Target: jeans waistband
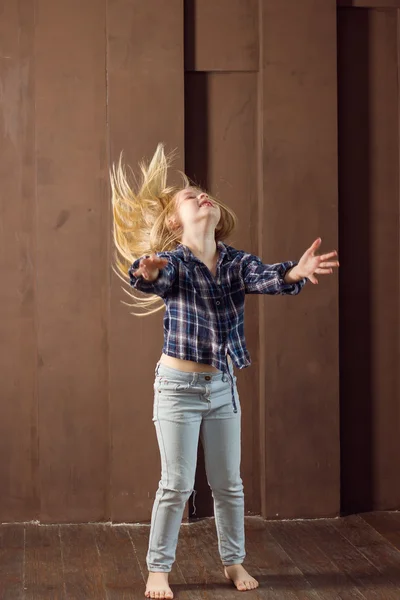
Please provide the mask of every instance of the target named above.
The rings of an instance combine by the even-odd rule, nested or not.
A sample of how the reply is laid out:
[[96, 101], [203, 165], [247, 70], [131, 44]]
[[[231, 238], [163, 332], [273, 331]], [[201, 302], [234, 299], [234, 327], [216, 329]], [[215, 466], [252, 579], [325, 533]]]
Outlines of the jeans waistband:
[[[166, 377], [170, 376], [170, 377], [183, 382], [200, 383], [209, 383], [222, 380], [223, 381], [227, 380], [228, 375], [223, 373], [222, 371], [214, 372], [187, 372], [170, 367], [163, 364], [158, 361], [155, 370], [155, 375], [161, 375]], [[228, 369], [233, 376], [233, 366], [231, 362]]]

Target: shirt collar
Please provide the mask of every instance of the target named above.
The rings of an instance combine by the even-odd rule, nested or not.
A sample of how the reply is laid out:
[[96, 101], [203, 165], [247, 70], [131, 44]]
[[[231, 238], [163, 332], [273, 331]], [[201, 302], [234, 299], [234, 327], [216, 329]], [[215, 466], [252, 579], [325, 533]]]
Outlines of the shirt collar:
[[[189, 247], [180, 243], [176, 248], [182, 255], [184, 260], [187, 262], [191, 261], [202, 262], [199, 258], [195, 256]], [[219, 256], [218, 260], [222, 261], [227, 252], [226, 245], [221, 241], [217, 241], [217, 249], [219, 252]]]

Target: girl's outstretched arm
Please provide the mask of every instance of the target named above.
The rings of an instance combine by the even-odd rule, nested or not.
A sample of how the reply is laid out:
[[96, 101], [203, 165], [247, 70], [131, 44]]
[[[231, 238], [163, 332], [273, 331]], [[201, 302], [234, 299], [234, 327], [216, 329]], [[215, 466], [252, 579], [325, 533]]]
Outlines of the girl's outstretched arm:
[[172, 286], [176, 278], [177, 270], [173, 257], [167, 252], [161, 252], [150, 255], [146, 255], [135, 260], [129, 270], [130, 283], [132, 287], [146, 293], [155, 294], [161, 297], [165, 296]]
[[290, 261], [274, 264], [264, 264], [258, 256], [249, 254], [244, 256], [242, 267], [242, 274], [245, 285], [245, 293], [250, 294], [254, 293], [263, 294], [286, 294], [295, 295], [299, 293], [308, 280], [315, 284], [319, 282], [314, 275], [332, 274], [334, 268], [339, 266], [339, 262], [331, 259], [337, 258], [337, 252], [335, 251], [316, 257], [315, 252], [321, 244], [321, 238], [318, 238], [312, 245], [303, 255], [300, 261]]
[[297, 265], [297, 261], [289, 261], [273, 264], [267, 264], [263, 263], [260, 257], [250, 254], [245, 254], [242, 263], [242, 276], [245, 287], [245, 294], [264, 294], [275, 295], [280, 294], [291, 295], [295, 295], [299, 293], [307, 281], [305, 278], [299, 280], [288, 282], [285, 280], [286, 274]]

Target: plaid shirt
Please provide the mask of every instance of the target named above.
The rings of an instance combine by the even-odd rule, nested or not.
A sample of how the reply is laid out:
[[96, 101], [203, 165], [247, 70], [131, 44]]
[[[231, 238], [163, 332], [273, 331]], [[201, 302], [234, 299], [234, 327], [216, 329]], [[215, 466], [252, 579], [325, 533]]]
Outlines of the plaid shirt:
[[[153, 282], [146, 281], [142, 276], [136, 277], [132, 274], [139, 266], [140, 257], [132, 265], [129, 272], [131, 286], [142, 292], [160, 296], [165, 301], [166, 309], [164, 316], [164, 343], [162, 352], [173, 357], [212, 365], [223, 372], [230, 373], [227, 356], [228, 352], [234, 364], [240, 369], [251, 365], [251, 360], [246, 345], [244, 333], [244, 311], [246, 294], [298, 294], [308, 279], [290, 284], [284, 282], [285, 272], [296, 265], [295, 260], [270, 265], [262, 263], [261, 259], [255, 255], [236, 249], [218, 240], [217, 245], [219, 253], [215, 277], [201, 260], [195, 256], [187, 246], [180, 243], [174, 251], [156, 252], [157, 256], [168, 259], [168, 263], [160, 272], [158, 278]], [[233, 379], [231, 376], [233, 411], [237, 412], [233, 389]]]

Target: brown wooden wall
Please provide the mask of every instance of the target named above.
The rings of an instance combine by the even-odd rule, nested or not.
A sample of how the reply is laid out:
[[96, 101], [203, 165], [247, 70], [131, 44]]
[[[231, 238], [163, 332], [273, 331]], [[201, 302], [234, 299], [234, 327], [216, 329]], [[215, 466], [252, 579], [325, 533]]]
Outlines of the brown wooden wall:
[[[333, 516], [339, 514], [341, 484], [344, 509], [367, 497], [367, 504], [385, 508], [400, 507], [395, 473], [399, 471], [398, 316], [398, 138], [397, 89], [392, 78], [397, 69], [397, 11], [371, 11], [373, 59], [371, 65], [352, 43], [352, 35], [365, 36], [365, 10], [340, 7], [338, 20], [335, 0], [317, 4], [312, 0], [91, 0], [86, 1], [14, 0], [0, 4], [0, 171], [1, 175], [0, 408], [0, 521], [38, 520], [42, 522], [148, 521], [160, 473], [158, 449], [151, 419], [154, 369], [162, 348], [162, 313], [142, 319], [129, 316], [120, 282], [111, 272], [110, 195], [107, 170], [123, 149], [126, 161], [133, 166], [161, 141], [180, 152], [176, 164], [230, 204], [239, 216], [240, 227], [229, 243], [260, 255], [267, 263], [299, 257], [319, 234], [326, 250], [341, 246], [341, 404], [339, 400], [339, 311], [337, 275], [307, 288], [297, 297], [247, 297], [246, 336], [254, 364], [237, 373], [243, 413], [243, 473], [247, 512], [273, 518]], [[210, 514], [211, 506], [200, 452], [196, 503], [197, 515]], [[357, 152], [357, 140], [364, 122], [370, 129], [370, 151]], [[366, 112], [365, 93], [373, 105], [367, 122], [355, 121], [351, 111]], [[372, 76], [356, 85], [359, 61]], [[375, 374], [357, 388], [362, 368]]]

